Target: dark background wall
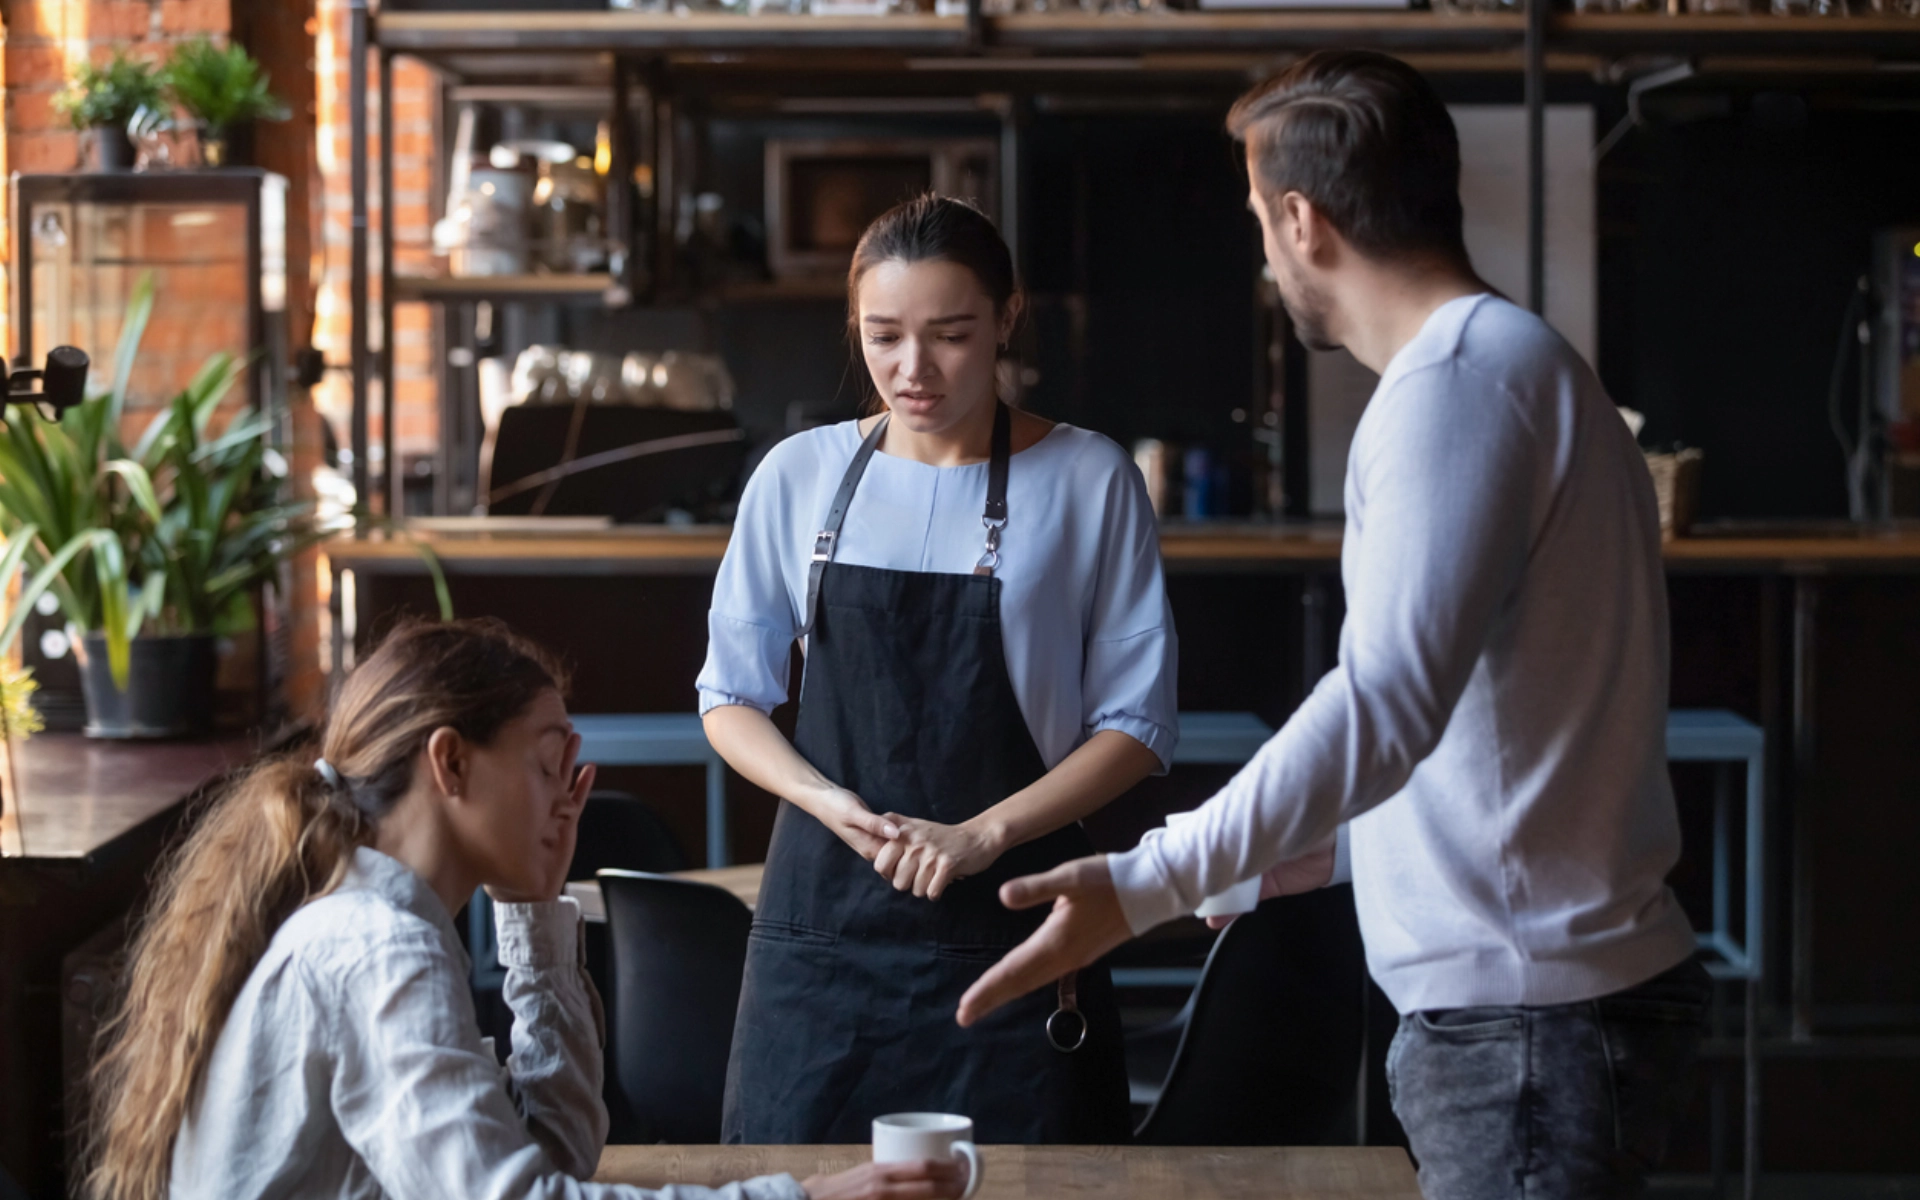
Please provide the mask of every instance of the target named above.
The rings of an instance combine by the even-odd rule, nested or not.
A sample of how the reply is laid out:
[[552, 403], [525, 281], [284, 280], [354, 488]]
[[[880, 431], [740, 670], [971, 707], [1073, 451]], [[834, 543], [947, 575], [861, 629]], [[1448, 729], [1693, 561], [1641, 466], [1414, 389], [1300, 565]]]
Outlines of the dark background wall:
[[1847, 515], [1843, 459], [1827, 420], [1827, 391], [1849, 293], [1867, 266], [1871, 232], [1883, 226], [1920, 223], [1920, 103], [1893, 97], [1846, 97], [1821, 90], [1695, 89], [1649, 105], [1653, 123], [1629, 135], [1606, 161], [1599, 179], [1600, 370], [1615, 399], [1647, 414], [1646, 441], [1681, 442], [1706, 449], [1701, 515], [1762, 518]]

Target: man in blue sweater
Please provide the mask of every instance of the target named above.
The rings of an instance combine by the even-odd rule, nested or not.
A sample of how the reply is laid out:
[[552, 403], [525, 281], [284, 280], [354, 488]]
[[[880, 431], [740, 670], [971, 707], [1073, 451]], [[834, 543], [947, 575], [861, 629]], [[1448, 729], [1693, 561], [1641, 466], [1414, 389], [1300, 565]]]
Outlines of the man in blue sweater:
[[1398, 60], [1366, 52], [1318, 52], [1238, 101], [1228, 127], [1244, 145], [1267, 258], [1300, 338], [1315, 348], [1344, 347], [1382, 378], [1351, 444], [1342, 568], [1348, 603], [1338, 664], [1258, 755], [1188, 823], [1150, 835], [1131, 853], [1081, 860], [1004, 887], [1009, 906], [1055, 905], [1044, 927], [981, 978], [960, 1005], [962, 1025], [1171, 918], [1237, 881], [1265, 874], [1267, 895], [1322, 885], [1333, 876], [1336, 840], [1346, 844], [1370, 972], [1404, 1016], [1388, 1061], [1393, 1095], [1430, 1199], [1635, 1195], [1663, 1151], [1678, 1084], [1698, 1042], [1708, 987], [1688, 920], [1665, 883], [1681, 844], [1663, 748], [1669, 660], [1665, 585], [1654, 494], [1640, 453], [1592, 370], [1548, 325], [1494, 293], [1473, 271], [1462, 240], [1458, 139], [1445, 107], [1424, 78]]

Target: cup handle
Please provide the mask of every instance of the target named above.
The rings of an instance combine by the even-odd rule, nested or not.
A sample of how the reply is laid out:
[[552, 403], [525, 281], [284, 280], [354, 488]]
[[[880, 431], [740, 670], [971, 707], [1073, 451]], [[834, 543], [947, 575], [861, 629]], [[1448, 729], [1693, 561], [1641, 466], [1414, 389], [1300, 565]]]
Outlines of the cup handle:
[[978, 1191], [981, 1184], [983, 1175], [981, 1161], [977, 1148], [973, 1142], [963, 1140], [952, 1143], [951, 1149], [954, 1156], [964, 1158], [968, 1165], [968, 1182], [959, 1200], [972, 1200]]

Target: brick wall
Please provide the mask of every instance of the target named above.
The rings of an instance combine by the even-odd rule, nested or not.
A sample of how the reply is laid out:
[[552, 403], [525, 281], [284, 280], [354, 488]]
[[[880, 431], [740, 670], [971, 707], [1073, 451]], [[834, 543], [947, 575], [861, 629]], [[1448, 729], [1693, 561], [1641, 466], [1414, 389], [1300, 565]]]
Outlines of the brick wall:
[[[0, 174], [69, 171], [80, 165], [81, 139], [52, 108], [52, 100], [77, 64], [107, 59], [115, 49], [125, 48], [138, 57], [156, 61], [165, 57], [175, 42], [199, 35], [225, 36], [231, 29], [230, 0], [9, 0], [0, 11], [6, 118], [0, 125]], [[11, 258], [13, 238], [10, 226], [0, 229], [0, 345], [13, 349]], [[0, 215], [0, 227], [11, 218]]]

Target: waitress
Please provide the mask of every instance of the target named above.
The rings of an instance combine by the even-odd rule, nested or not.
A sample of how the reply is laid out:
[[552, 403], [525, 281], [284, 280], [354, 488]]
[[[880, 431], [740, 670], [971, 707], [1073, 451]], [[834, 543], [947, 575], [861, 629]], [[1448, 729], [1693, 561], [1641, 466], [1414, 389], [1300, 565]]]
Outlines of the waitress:
[[[984, 969], [1037, 928], [1043, 913], [1007, 911], [996, 897], [1001, 883], [1093, 852], [1080, 821], [1168, 762], [1176, 738], [1175, 637], [1164, 593], [1155, 522], [1140, 474], [1108, 438], [1010, 409], [996, 397], [996, 364], [1023, 308], [1009, 252], [989, 220], [968, 204], [927, 194], [883, 214], [860, 239], [849, 275], [849, 324], [885, 412], [788, 438], [752, 474], [713, 594], [708, 660], [698, 682], [708, 738], [743, 776], [781, 797], [750, 944], [727, 1082], [723, 1135], [729, 1143], [864, 1143], [874, 1116], [911, 1109], [968, 1114], [984, 1143], [1108, 1143], [1128, 1140], [1128, 1100], [1117, 1006], [1105, 968], [1086, 969], [964, 1031], [952, 1018], [962, 992]], [[794, 640], [803, 639], [805, 670], [794, 742], [780, 734], [767, 714], [786, 700]]]

